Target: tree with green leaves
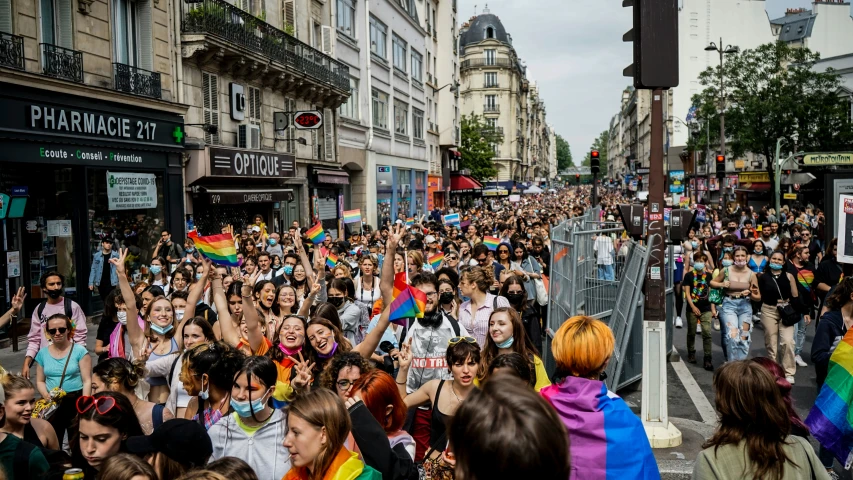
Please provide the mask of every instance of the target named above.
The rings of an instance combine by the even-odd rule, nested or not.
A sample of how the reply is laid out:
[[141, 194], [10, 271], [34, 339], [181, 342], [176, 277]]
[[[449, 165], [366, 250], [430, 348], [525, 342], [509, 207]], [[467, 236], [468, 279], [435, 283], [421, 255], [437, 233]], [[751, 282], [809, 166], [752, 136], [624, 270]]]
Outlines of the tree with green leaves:
[[463, 115], [461, 119], [461, 143], [458, 149], [462, 156], [460, 167], [471, 171], [471, 176], [482, 182], [494, 177], [498, 174], [492, 159], [495, 157], [494, 145], [500, 145], [503, 140], [503, 136], [490, 126], [484, 122], [482, 116], [472, 115]]
[[[730, 155], [737, 157], [747, 152], [764, 155], [772, 186], [775, 180], [773, 166], [777, 139], [783, 138], [783, 151], [831, 151], [849, 146], [853, 140], [853, 127], [849, 119], [849, 104], [837, 94], [841, 76], [832, 69], [820, 72], [812, 70], [820, 55], [806, 48], [792, 47], [783, 42], [774, 42], [727, 56], [723, 69], [726, 103], [725, 107], [726, 145]], [[701, 146], [704, 141], [710, 141], [712, 156], [719, 147], [720, 66], [706, 69], [699, 77], [703, 90], [691, 99], [697, 108], [696, 115], [703, 125], [707, 122], [711, 139], [705, 138], [705, 127], [694, 142]], [[796, 146], [792, 139], [795, 134], [799, 137]]]
[[556, 137], [556, 146], [557, 166], [558, 170], [563, 170], [574, 165], [570, 146], [566, 140], [561, 135], [557, 134]]

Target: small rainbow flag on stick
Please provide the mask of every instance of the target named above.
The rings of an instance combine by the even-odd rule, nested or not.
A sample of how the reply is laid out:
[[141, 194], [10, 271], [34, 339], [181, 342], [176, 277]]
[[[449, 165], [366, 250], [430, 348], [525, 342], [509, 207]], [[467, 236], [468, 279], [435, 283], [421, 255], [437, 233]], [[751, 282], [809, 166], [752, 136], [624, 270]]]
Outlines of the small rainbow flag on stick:
[[217, 264], [230, 267], [236, 267], [240, 266], [234, 241], [230, 234], [221, 234], [202, 237], [198, 236], [197, 231], [193, 230], [188, 235], [193, 240], [196, 247], [202, 255]]
[[414, 217], [408, 217], [406, 220], [406, 226], [408, 226], [410, 227], [414, 225]]
[[413, 288], [405, 283], [404, 273], [396, 275], [394, 287], [394, 299], [390, 306], [390, 313], [389, 320], [398, 323], [403, 324], [406, 318], [423, 318], [427, 299], [426, 294], [417, 288]]
[[345, 224], [354, 223], [361, 223], [361, 216], [359, 208], [354, 210], [344, 211], [343, 214], [344, 222]]
[[429, 258], [428, 260], [433, 269], [438, 269], [445, 257], [444, 252], [440, 252], [430, 257]]
[[491, 251], [495, 251], [500, 243], [500, 239], [496, 237], [486, 236], [485, 236], [483, 240], [483, 242]]
[[316, 225], [306, 231], [306, 235], [315, 245], [321, 243], [325, 240], [326, 236], [321, 223], [317, 223]]
[[336, 266], [339, 260], [337, 256], [330, 252], [325, 261], [326, 266], [332, 269]]

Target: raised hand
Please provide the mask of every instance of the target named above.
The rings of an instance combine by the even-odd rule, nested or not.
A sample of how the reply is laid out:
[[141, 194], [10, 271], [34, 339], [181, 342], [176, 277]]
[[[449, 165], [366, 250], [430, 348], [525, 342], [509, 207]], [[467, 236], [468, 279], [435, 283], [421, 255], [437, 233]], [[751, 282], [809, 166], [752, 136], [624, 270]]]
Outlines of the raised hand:
[[302, 240], [300, 235], [298, 231], [294, 231], [292, 234], [293, 242], [295, 248], [297, 252], [301, 250], [302, 248]]
[[118, 248], [119, 258], [110, 258], [108, 261], [116, 267], [116, 272], [119, 277], [126, 276], [125, 261], [127, 257], [128, 253], [128, 248]]
[[308, 386], [311, 381], [313, 369], [315, 365], [313, 362], [309, 364], [309, 362], [303, 358], [301, 350], [299, 353], [299, 362], [291, 356], [287, 358], [294, 362], [294, 367], [296, 371], [296, 376], [291, 382], [295, 388], [302, 389]]
[[309, 294], [310, 297], [315, 298], [320, 293], [321, 289], [321, 285], [317, 282], [316, 282], [312, 284]]
[[397, 360], [399, 363], [399, 367], [402, 371], [402, 369], [408, 369], [411, 364], [412, 360], [412, 352], [411, 350], [412, 338], [409, 338], [408, 342], [404, 342], [401, 346]]
[[21, 308], [23, 307], [26, 296], [26, 291], [24, 286], [18, 288], [17, 293], [12, 297], [11, 301], [12, 307], [16, 312], [20, 312]]

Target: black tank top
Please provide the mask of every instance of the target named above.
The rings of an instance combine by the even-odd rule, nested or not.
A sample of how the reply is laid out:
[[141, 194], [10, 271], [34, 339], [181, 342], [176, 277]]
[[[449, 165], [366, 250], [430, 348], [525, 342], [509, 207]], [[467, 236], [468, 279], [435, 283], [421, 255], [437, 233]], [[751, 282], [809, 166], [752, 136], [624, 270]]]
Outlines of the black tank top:
[[23, 440], [31, 444], [43, 449], [45, 448], [38, 435], [31, 423], [27, 423], [24, 428]]
[[451, 417], [440, 412], [439, 407], [439, 402], [440, 396], [445, 380], [441, 380], [438, 386], [432, 408], [430, 436], [430, 444], [431, 448], [439, 452], [444, 451], [447, 444], [446, 430], [448, 421]]

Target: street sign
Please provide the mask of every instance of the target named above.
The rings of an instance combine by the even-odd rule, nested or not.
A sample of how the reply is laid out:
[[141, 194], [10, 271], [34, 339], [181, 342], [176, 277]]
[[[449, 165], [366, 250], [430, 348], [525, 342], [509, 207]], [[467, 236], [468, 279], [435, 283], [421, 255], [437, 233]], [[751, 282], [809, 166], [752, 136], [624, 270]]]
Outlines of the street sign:
[[840, 165], [853, 165], [853, 153], [849, 152], [842, 152], [838, 153], [821, 153], [805, 154], [803, 157], [803, 165], [817, 166]]
[[790, 200], [796, 200], [797, 198], [797, 194], [795, 193], [787, 193], [783, 194], [783, 199]]
[[813, 181], [817, 178], [810, 173], [804, 172], [806, 173], [800, 172], [796, 173], [793, 173], [789, 175], [781, 175], [781, 185], [792, 185], [797, 184], [804, 185]]
[[28, 196], [28, 186], [14, 186], [12, 187], [11, 188], [11, 196]]
[[321, 112], [315, 110], [313, 111], [298, 111], [294, 113], [293, 121], [295, 128], [299, 130], [314, 129], [320, 128], [323, 124], [323, 118]]

